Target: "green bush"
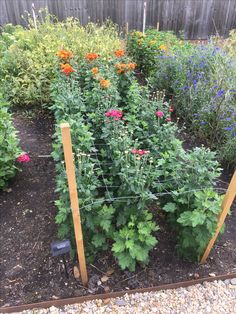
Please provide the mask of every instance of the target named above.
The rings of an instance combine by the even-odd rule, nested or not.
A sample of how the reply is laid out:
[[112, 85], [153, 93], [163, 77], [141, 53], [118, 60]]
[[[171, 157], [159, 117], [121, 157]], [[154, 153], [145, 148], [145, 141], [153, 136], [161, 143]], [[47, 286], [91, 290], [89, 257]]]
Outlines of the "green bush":
[[8, 104], [4, 101], [2, 96], [0, 94], [0, 190], [6, 185], [7, 180], [14, 176], [16, 171], [16, 167], [15, 162], [20, 153], [18, 146], [18, 142], [15, 129], [13, 125], [11, 116], [8, 110]]
[[187, 47], [191, 45], [183, 42], [176, 37], [173, 32], [159, 31], [152, 29], [148, 29], [144, 34], [138, 31], [134, 31], [128, 34], [127, 49], [133, 59], [137, 64], [139, 69], [147, 76], [148, 76], [154, 71], [157, 64], [158, 58], [163, 58], [169, 54], [173, 54], [177, 48], [183, 46]]
[[59, 49], [72, 49], [76, 55], [77, 59], [81, 59], [86, 52], [95, 52], [105, 56], [120, 47], [120, 42], [118, 35], [117, 28], [109, 21], [101, 26], [91, 23], [84, 27], [79, 24], [79, 22], [70, 18], [63, 22], [55, 22], [53, 17], [47, 14], [43, 21], [37, 21], [38, 31], [30, 25], [28, 30], [18, 26], [14, 27], [8, 25], [3, 28], [3, 32], [0, 38], [0, 82], [2, 91], [12, 105], [23, 106], [31, 106], [48, 105], [50, 102], [50, 83], [54, 76], [54, 69], [57, 62], [56, 54]]
[[[165, 89], [168, 94], [173, 94], [176, 113], [185, 123], [189, 133], [194, 135], [199, 139], [203, 141], [210, 147], [218, 152], [218, 156], [222, 161], [222, 158], [229, 163], [235, 164], [236, 152], [235, 148], [236, 124], [236, 92], [235, 88], [236, 80], [236, 64], [221, 49], [209, 44], [205, 46], [193, 46], [186, 49], [182, 48], [176, 50], [175, 54], [159, 59], [156, 65], [156, 71], [149, 79], [150, 84], [154, 90], [160, 90]], [[225, 151], [225, 147], [230, 148], [229, 154]]]
[[[198, 201], [198, 192], [212, 190], [219, 209], [220, 201], [217, 193], [213, 192], [213, 184], [219, 173], [218, 164], [214, 159], [214, 154], [204, 148], [200, 148], [187, 152], [183, 149], [181, 141], [176, 138], [177, 126], [171, 121], [172, 109], [168, 102], [164, 101], [163, 95], [152, 95], [147, 87], [140, 86], [135, 79], [133, 70], [134, 66], [126, 56], [102, 58], [92, 53], [93, 60], [83, 59], [77, 64], [72, 58], [69, 65], [59, 67], [52, 87], [51, 96], [54, 102], [51, 108], [56, 118], [57, 129], [55, 136], [53, 157], [57, 163], [57, 187], [60, 197], [57, 202], [58, 210], [56, 221], [60, 226], [58, 234], [62, 237], [69, 236], [72, 232], [71, 214], [65, 169], [63, 159], [59, 123], [67, 121], [71, 127], [74, 157], [83, 230], [89, 240], [85, 242], [87, 257], [91, 259], [99, 250], [106, 250], [110, 247], [119, 264], [122, 269], [128, 268], [133, 271], [137, 262], [147, 264], [149, 257], [149, 251], [158, 243], [154, 233], [158, 229], [149, 210], [157, 202], [161, 203], [166, 211], [169, 203], [173, 203], [172, 207], [177, 208], [173, 224], [178, 233], [178, 244], [180, 254], [198, 259], [211, 234], [215, 230], [218, 211], [212, 212], [211, 208], [204, 206], [205, 199]], [[199, 210], [202, 205], [206, 213], [204, 228], [211, 223], [213, 228], [202, 243], [196, 238], [193, 245], [186, 245], [183, 239], [187, 223], [181, 225], [182, 214]], [[194, 224], [187, 227], [196, 236]]]

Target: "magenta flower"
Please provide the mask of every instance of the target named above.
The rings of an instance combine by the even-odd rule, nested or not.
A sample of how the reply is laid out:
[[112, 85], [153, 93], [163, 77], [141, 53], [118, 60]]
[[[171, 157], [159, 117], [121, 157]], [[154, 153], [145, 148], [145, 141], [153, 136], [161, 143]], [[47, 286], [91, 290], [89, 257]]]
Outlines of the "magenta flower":
[[169, 116], [166, 120], [167, 122], [171, 122], [172, 121], [170, 117]]
[[111, 117], [116, 121], [122, 119], [123, 115], [123, 112], [119, 110], [112, 109], [112, 110], [107, 111], [105, 114], [106, 117]]
[[157, 111], [156, 114], [157, 117], [162, 118], [164, 114], [163, 113], [162, 111]]
[[31, 160], [28, 154], [26, 153], [22, 153], [16, 160], [17, 162], [22, 163], [26, 163], [30, 161]]
[[135, 154], [140, 155], [141, 156], [149, 153], [149, 151], [140, 149], [138, 150], [134, 148], [133, 150], [132, 148], [132, 153]]

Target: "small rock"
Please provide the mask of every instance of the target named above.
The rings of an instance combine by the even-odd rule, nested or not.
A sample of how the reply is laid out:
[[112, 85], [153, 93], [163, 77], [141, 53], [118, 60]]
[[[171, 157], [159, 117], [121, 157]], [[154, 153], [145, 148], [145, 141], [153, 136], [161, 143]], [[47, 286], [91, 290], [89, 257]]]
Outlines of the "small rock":
[[195, 279], [197, 279], [201, 276], [197, 273], [195, 273], [194, 276]]
[[103, 283], [99, 280], [97, 282], [98, 287], [99, 286]]
[[106, 274], [107, 276], [111, 276], [114, 272], [114, 269], [111, 268], [107, 270]]
[[236, 285], [236, 278], [231, 279], [230, 281], [232, 285]]
[[231, 283], [228, 287], [231, 289], [236, 289], [236, 285], [231, 285]]
[[110, 300], [112, 299], [108, 298], [106, 299], [105, 300], [104, 298], [103, 303], [106, 304], [110, 303]]
[[75, 279], [79, 280], [80, 278], [80, 272], [77, 266], [74, 266], [73, 269], [73, 271]]
[[118, 306], [125, 306], [126, 304], [125, 300], [121, 299], [116, 299], [115, 304]]
[[101, 278], [101, 282], [103, 283], [109, 280], [109, 277], [105, 275], [102, 277]]
[[24, 268], [20, 265], [17, 265], [15, 266], [11, 269], [5, 273], [7, 277], [11, 277], [10, 278], [15, 276], [19, 274], [20, 274], [23, 269]]
[[108, 286], [104, 286], [104, 290], [107, 294], [110, 290], [110, 287]]
[[209, 276], [212, 277], [216, 277], [216, 274], [214, 273], [209, 273]]
[[53, 294], [52, 299], [56, 300], [60, 298], [59, 297], [54, 295]]

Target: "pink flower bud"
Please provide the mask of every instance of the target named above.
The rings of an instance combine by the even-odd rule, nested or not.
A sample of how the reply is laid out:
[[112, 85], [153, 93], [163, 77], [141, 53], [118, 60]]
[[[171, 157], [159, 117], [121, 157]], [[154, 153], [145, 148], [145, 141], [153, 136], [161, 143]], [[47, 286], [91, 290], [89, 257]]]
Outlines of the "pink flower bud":
[[162, 111], [157, 111], [156, 114], [157, 117], [162, 118], [164, 114], [163, 113]]
[[20, 163], [25, 163], [30, 161], [31, 160], [28, 154], [27, 153], [23, 153], [15, 160]]

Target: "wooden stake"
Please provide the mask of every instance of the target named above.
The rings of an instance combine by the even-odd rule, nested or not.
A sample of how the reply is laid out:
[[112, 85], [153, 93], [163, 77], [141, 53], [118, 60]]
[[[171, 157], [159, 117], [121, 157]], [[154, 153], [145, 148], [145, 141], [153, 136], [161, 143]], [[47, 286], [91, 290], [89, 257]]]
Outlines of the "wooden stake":
[[159, 22], [157, 22], [157, 28], [156, 26], [158, 32], [159, 30]]
[[62, 123], [60, 126], [62, 135], [62, 139], [64, 154], [68, 183], [70, 198], [71, 207], [74, 227], [75, 237], [79, 263], [82, 282], [86, 287], [88, 280], [87, 271], [84, 250], [83, 237], [81, 223], [79, 205], [78, 197], [76, 180], [72, 149], [72, 144], [71, 140], [70, 127], [68, 123]]
[[125, 29], [125, 38], [127, 39], [128, 38], [129, 26], [128, 22], [126, 22]]
[[143, 15], [143, 31], [142, 29], [144, 35], [145, 32], [146, 24], [146, 1], [144, 2]]
[[37, 21], [35, 13], [35, 10], [34, 3], [32, 3], [32, 12], [34, 24], [36, 31], [37, 29]]
[[222, 210], [219, 216], [218, 221], [217, 228], [215, 234], [210, 241], [201, 259], [200, 264], [205, 263], [216, 240], [221, 229], [223, 225], [229, 210], [233, 202], [236, 195], [236, 171], [235, 171], [228, 188], [224, 198], [221, 206]]

